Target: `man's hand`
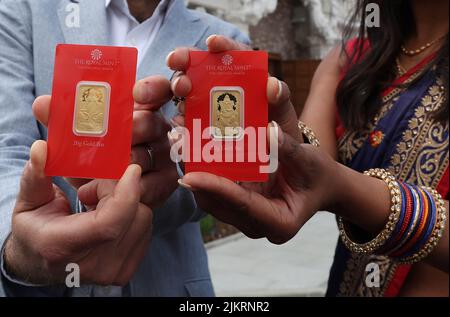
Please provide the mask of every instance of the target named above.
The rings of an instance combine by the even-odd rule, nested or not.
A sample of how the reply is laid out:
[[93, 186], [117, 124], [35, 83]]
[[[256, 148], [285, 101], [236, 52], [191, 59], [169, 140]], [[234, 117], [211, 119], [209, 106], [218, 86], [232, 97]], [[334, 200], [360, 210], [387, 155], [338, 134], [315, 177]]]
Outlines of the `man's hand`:
[[89, 213], [71, 214], [69, 202], [62, 191], [52, 183], [52, 179], [43, 173], [47, 155], [47, 144], [43, 141], [38, 141], [31, 147], [30, 160], [25, 167], [12, 219], [12, 233], [6, 243], [5, 254], [7, 270], [14, 276], [31, 283], [47, 285], [64, 282], [65, 276], [65, 268], [68, 263], [79, 264], [82, 283], [105, 285], [124, 285], [131, 279], [146, 252], [151, 237], [152, 219], [152, 211], [145, 205], [140, 203], [140, 189], [141, 167], [132, 164], [118, 182], [108, 180], [94, 181], [80, 187], [78, 194], [81, 202], [88, 206], [95, 206]]
[[[135, 101], [133, 120], [132, 148], [131, 163], [140, 165], [142, 169], [142, 176], [140, 184], [141, 201], [151, 208], [153, 208], [164, 203], [177, 187], [177, 183], [178, 175], [175, 164], [170, 160], [170, 146], [167, 137], [167, 133], [170, 129], [170, 125], [166, 121], [158, 110], [171, 99], [172, 95], [169, 81], [161, 76], [153, 76], [139, 81], [135, 86], [133, 93]], [[41, 96], [36, 99], [33, 105], [33, 111], [36, 118], [46, 127], [48, 123], [51, 96]], [[68, 181], [77, 189], [91, 180], [77, 179], [69, 179]]]

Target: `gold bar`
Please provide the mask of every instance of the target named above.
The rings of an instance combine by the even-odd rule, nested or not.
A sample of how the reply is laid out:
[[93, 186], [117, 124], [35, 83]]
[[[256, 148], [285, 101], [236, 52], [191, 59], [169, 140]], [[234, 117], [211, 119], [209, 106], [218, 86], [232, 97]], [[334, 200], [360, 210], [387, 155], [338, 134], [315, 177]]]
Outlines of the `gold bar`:
[[238, 87], [216, 87], [211, 90], [211, 108], [210, 112], [211, 120], [210, 124], [212, 129], [212, 137], [220, 139], [237, 139], [241, 137], [243, 132], [243, 120], [244, 98], [244, 92], [242, 88]]
[[76, 135], [99, 137], [103, 136], [107, 133], [110, 96], [110, 86], [108, 83], [100, 82], [80, 82], [77, 86], [73, 130]]

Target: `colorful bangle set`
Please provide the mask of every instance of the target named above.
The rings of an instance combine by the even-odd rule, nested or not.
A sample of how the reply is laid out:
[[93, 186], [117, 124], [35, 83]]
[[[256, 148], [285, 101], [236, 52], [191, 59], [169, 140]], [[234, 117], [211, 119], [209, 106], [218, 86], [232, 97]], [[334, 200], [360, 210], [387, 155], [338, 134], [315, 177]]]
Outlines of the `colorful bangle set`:
[[373, 169], [366, 172], [365, 175], [378, 178], [384, 181], [389, 188], [391, 197], [391, 213], [384, 229], [379, 235], [369, 242], [361, 244], [352, 241], [348, 234], [348, 226], [340, 216], [338, 219], [338, 224], [342, 240], [344, 244], [350, 250], [357, 253], [386, 255], [397, 260], [402, 263], [407, 263], [411, 264], [422, 260], [426, 257], [433, 251], [443, 234], [446, 223], [446, 211], [443, 199], [436, 190], [426, 187], [420, 187], [396, 181], [394, 177], [386, 171], [381, 169]]

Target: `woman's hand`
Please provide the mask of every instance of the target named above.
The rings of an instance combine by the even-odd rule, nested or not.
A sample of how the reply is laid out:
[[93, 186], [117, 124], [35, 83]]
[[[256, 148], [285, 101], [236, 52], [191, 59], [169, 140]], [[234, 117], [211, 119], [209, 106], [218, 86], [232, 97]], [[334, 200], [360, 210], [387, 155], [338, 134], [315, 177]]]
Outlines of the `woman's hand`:
[[[273, 77], [269, 77], [267, 85], [267, 94], [269, 105], [269, 118], [281, 126], [279, 130], [283, 143], [280, 147], [282, 161], [289, 162], [279, 170], [276, 174], [272, 175], [268, 183], [243, 183], [238, 185], [226, 179], [204, 173], [192, 173], [185, 176], [182, 181], [181, 185], [194, 190], [197, 201], [201, 207], [223, 221], [233, 224], [249, 236], [254, 238], [265, 237], [275, 243], [282, 243], [290, 239], [326, 200], [322, 199], [324, 188], [318, 185], [323, 179], [317, 174], [318, 170], [325, 176], [326, 172], [320, 164], [331, 166], [336, 164], [326, 156], [319, 155], [318, 150], [308, 145], [301, 145], [303, 140], [298, 128], [297, 116], [290, 100], [289, 86]], [[172, 81], [171, 85], [174, 95], [178, 97], [186, 97], [192, 89], [192, 82], [185, 73], [189, 64], [189, 52], [196, 49], [186, 48], [178, 48], [167, 56], [167, 63], [169, 67], [177, 72]], [[213, 35], [207, 39], [208, 52], [219, 53], [230, 50], [251, 50], [247, 46], [222, 36]], [[178, 106], [180, 114], [172, 120], [175, 126], [184, 126], [184, 117], [186, 106], [184, 102], [180, 102]], [[270, 137], [276, 138], [275, 134]]]
[[[337, 200], [335, 189], [340, 187], [336, 183], [335, 171], [338, 164], [327, 154], [311, 145], [299, 143], [296, 139], [278, 130], [280, 167], [277, 172], [271, 176], [269, 183], [244, 183], [239, 185], [225, 178], [206, 173], [190, 173], [184, 176], [180, 184], [193, 192], [200, 207], [222, 221], [233, 225], [252, 238], [258, 238], [265, 237], [273, 243], [280, 244], [289, 241], [300, 229], [317, 211], [326, 209]], [[270, 134], [271, 139], [277, 134]]]
[[[276, 121], [287, 134], [291, 135], [295, 139], [302, 142], [302, 137], [298, 130], [297, 123], [297, 115], [290, 99], [290, 91], [288, 85], [274, 77], [269, 77], [267, 85], [267, 95], [269, 106], [269, 121]], [[192, 88], [192, 84], [190, 79], [185, 73], [189, 65], [189, 52], [198, 49], [194, 48], [178, 48], [170, 53], [167, 58], [168, 67], [177, 72], [171, 82], [173, 94], [178, 97], [184, 98], [189, 94]], [[209, 52], [214, 53], [220, 53], [231, 50], [238, 50], [249, 51], [251, 48], [226, 37], [218, 35], [213, 35], [208, 38], [206, 42]], [[185, 103], [181, 102], [178, 106], [180, 114], [173, 119], [173, 125], [184, 126]]]

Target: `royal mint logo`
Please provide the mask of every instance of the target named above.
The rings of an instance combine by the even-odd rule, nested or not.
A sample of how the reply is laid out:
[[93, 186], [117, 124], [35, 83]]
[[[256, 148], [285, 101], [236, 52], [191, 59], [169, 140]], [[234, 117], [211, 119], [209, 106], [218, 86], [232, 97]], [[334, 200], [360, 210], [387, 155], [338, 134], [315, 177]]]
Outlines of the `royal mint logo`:
[[233, 61], [233, 57], [232, 56], [227, 54], [222, 57], [222, 61], [223, 65], [228, 66], [232, 65]]
[[91, 53], [91, 57], [92, 59], [97, 61], [101, 59], [103, 54], [99, 49], [94, 49]]

